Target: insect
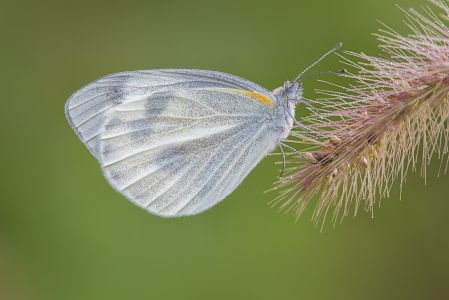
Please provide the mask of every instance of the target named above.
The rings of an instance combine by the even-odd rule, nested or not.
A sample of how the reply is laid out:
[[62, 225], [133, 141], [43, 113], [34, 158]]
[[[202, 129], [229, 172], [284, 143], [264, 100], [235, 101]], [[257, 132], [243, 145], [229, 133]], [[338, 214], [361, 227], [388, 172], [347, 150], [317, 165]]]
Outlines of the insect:
[[301, 101], [303, 89], [300, 82], [305, 72], [342, 45], [339, 44], [304, 71], [292, 82], [288, 81], [272, 92], [252, 82], [233, 75], [213, 71], [186, 69], [168, 69], [122, 72], [105, 76], [76, 91], [66, 102], [65, 111], [69, 123], [81, 140], [100, 163], [104, 176], [113, 188], [125, 196], [132, 202], [153, 214], [165, 217], [185, 216], [198, 214], [215, 205], [231, 193], [260, 161], [287, 137], [295, 122], [295, 106]]

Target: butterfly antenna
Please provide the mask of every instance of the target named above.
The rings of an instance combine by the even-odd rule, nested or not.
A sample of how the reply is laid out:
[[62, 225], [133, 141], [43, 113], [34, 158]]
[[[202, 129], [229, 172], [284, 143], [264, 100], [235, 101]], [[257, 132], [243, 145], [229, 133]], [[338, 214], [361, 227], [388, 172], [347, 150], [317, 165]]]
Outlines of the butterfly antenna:
[[293, 84], [297, 83], [298, 82], [302, 79], [303, 79], [304, 74], [308, 72], [310, 69], [314, 67], [319, 63], [325, 58], [331, 54], [335, 52], [342, 47], [343, 44], [340, 41], [335, 47], [323, 55], [317, 60], [303, 71], [297, 76], [293, 82]]
[[319, 77], [323, 75], [338, 75], [347, 74], [347, 70], [345, 69], [339, 69], [335, 71], [329, 71], [321, 72], [309, 75], [305, 75], [300, 78], [301, 81], [315, 78]]

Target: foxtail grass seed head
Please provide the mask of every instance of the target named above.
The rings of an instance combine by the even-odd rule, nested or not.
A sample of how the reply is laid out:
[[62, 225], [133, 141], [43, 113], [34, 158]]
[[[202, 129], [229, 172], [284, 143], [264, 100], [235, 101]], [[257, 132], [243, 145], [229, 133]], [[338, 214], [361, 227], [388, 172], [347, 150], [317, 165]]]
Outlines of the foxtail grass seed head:
[[[418, 163], [422, 174], [426, 176], [426, 167], [432, 157], [447, 158], [449, 141], [449, 29], [447, 25], [449, 18], [449, 8], [446, 1], [432, 1], [442, 14], [438, 15], [426, 7], [422, 13], [413, 10], [405, 11], [406, 23], [410, 31], [408, 35], [402, 35], [386, 26], [377, 35], [382, 53], [381, 57], [349, 52], [340, 58], [353, 72], [342, 75], [352, 82], [346, 87], [339, 87], [337, 91], [318, 91], [325, 95], [323, 99], [315, 102], [314, 113], [303, 121], [320, 139], [306, 138], [303, 129], [297, 128], [292, 132], [294, 142], [308, 146], [306, 151], [298, 149], [301, 155], [292, 155], [287, 162], [287, 174], [276, 183], [276, 189], [282, 191], [273, 202], [288, 210], [293, 208], [299, 216], [315, 195], [318, 199], [313, 216], [314, 221], [325, 220], [330, 212], [334, 223], [350, 213], [355, 214], [362, 205], [371, 213], [377, 200], [388, 197], [393, 183], [399, 181], [401, 189], [409, 169], [415, 170]], [[442, 169], [447, 169], [447, 162]]]

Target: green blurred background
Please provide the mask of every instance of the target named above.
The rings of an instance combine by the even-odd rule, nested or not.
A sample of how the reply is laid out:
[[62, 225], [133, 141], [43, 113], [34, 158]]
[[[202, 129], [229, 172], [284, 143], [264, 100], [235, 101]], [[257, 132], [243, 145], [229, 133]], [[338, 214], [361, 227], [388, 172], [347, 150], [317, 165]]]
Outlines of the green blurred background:
[[[125, 70], [176, 67], [220, 70], [245, 77], [271, 89], [290, 79], [339, 41], [343, 41], [348, 49], [377, 54], [376, 41], [370, 34], [378, 29], [377, 18], [401, 30], [402, 13], [389, 0], [239, 1], [10, 1], [0, 0], [1, 127], [0, 270], [0, 299], [449, 299], [449, 260], [448, 175], [437, 178], [438, 161], [431, 165], [427, 187], [417, 174], [410, 175], [401, 201], [397, 190], [375, 210], [375, 219], [363, 213], [321, 233], [310, 221], [311, 209], [295, 224], [293, 214], [284, 215], [266, 205], [275, 194], [264, 194], [279, 173], [274, 165], [275, 157], [266, 158], [235, 192], [218, 206], [199, 216], [179, 219], [164, 219], [153, 216], [134, 206], [113, 190], [103, 178], [97, 163], [70, 129], [64, 115], [64, 103], [70, 94], [83, 85], [105, 74]], [[332, 70], [341, 67], [334, 56], [322, 63], [315, 71]], [[406, 7], [428, 4], [425, 0], [396, 0], [399, 5]], [[312, 80], [305, 82], [306, 96], [311, 97], [319, 84]]]

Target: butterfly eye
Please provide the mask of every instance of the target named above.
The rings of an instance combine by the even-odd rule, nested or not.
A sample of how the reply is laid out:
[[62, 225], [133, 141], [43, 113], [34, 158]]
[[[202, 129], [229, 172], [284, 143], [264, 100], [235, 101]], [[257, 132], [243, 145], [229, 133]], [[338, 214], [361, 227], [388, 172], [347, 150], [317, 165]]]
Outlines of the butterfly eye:
[[288, 81], [289, 86], [285, 89], [285, 94], [288, 101], [294, 102], [298, 102], [302, 97], [302, 87], [299, 83], [295, 82], [296, 83], [290, 84]]

